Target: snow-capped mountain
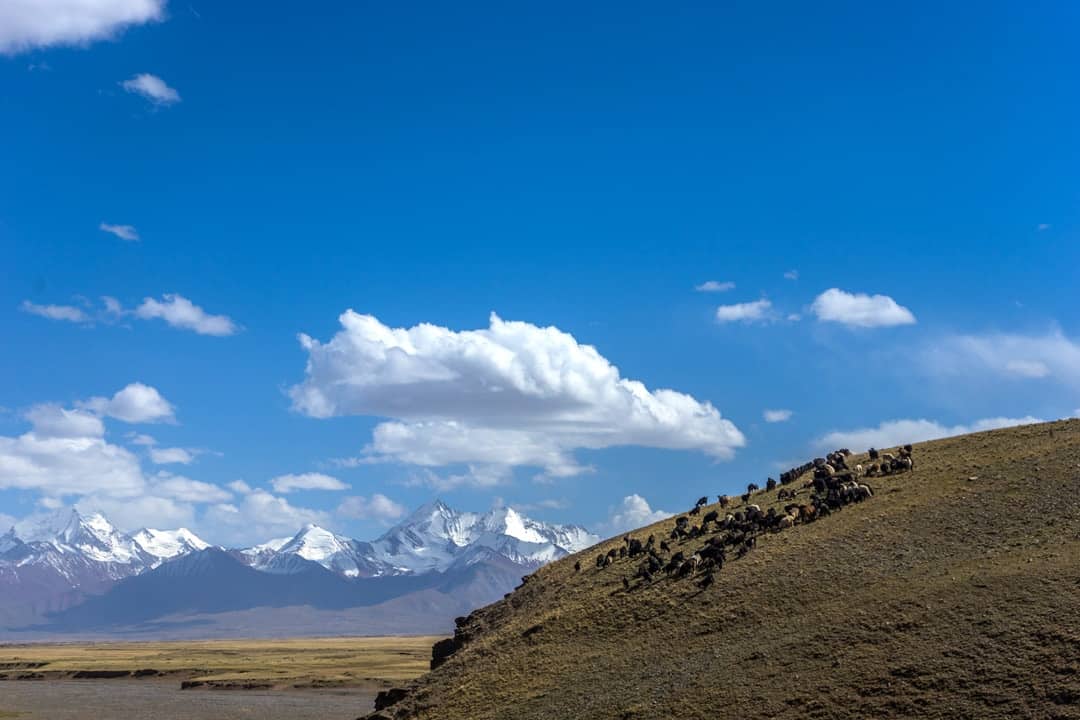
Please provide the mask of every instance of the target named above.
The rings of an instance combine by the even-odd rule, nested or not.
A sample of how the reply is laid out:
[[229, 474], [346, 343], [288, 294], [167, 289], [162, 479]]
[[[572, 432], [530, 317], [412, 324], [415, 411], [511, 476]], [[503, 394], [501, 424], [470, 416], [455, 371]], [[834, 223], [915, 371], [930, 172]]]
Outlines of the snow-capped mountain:
[[194, 551], [206, 549], [210, 545], [184, 527], [173, 531], [144, 528], [133, 535], [132, 540], [147, 554], [153, 557], [152, 567], [156, 567], [163, 562]]
[[73, 581], [89, 565], [97, 565], [109, 577], [117, 579], [142, 571], [150, 558], [132, 538], [118, 530], [100, 513], [82, 514], [72, 508], [33, 518], [17, 524], [0, 540], [0, 546], [7, 550], [0, 552], [0, 558], [21, 567], [29, 564], [49, 566]]
[[349, 602], [365, 603], [386, 601], [438, 587], [454, 613], [501, 596], [512, 588], [522, 573], [596, 543], [599, 539], [580, 526], [539, 523], [506, 506], [484, 513], [458, 512], [439, 500], [425, 505], [373, 542], [362, 542], [310, 524], [290, 538], [279, 538], [240, 551], [215, 548], [184, 527], [176, 530], [143, 529], [130, 536], [114, 527], [103, 515], [68, 509], [27, 519], [0, 536], [0, 629], [31, 623], [93, 600], [92, 607], [108, 607], [114, 590], [153, 605], [163, 599], [144, 594], [161, 583], [186, 582], [210, 611], [236, 605], [240, 596], [266, 607], [284, 607], [293, 602], [318, 602], [338, 608]]
[[599, 538], [579, 526], [550, 524], [535, 521], [508, 507], [494, 509], [487, 513], [459, 512], [437, 500], [421, 507], [401, 523], [372, 543], [375, 559], [401, 573], [420, 573], [436, 570], [446, 570], [471, 549], [480, 547], [490, 549], [519, 565], [535, 567], [580, 550], [598, 542]]
[[[283, 543], [276, 541], [245, 551], [241, 554], [251, 559], [252, 567], [269, 572], [290, 573], [303, 566], [291, 561], [296, 557], [321, 565], [327, 569], [346, 577], [370, 577], [385, 574], [385, 569], [372, 560], [370, 545], [337, 534], [313, 524], [308, 524], [294, 536]], [[276, 548], [270, 549], [276, 543]]]

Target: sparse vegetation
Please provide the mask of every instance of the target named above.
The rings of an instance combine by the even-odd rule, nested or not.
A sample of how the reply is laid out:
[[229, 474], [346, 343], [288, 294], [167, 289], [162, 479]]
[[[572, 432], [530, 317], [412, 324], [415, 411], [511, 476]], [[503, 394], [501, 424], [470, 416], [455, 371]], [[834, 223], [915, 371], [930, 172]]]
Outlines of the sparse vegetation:
[[382, 686], [416, 677], [427, 669], [433, 639], [426, 637], [377, 637], [373, 638], [316, 638], [273, 640], [181, 642], [0, 645], [0, 676], [13, 680], [20, 678], [67, 678], [90, 675], [106, 680], [114, 674], [120, 677], [169, 677], [177, 680], [223, 687], [267, 687]]
[[[757, 547], [742, 559], [726, 564], [710, 588], [668, 577], [641, 586], [623, 587], [639, 562], [626, 557], [599, 569], [592, 559], [623, 544], [621, 536], [541, 569], [509, 597], [473, 614], [463, 626], [468, 640], [442, 666], [408, 686], [407, 696], [374, 718], [534, 719], [757, 718], [1080, 718], [1080, 421], [1072, 420], [975, 434], [917, 445], [915, 472], [871, 479], [875, 496], [818, 521], [760, 537]], [[631, 534], [667, 537], [675, 525], [670, 519]], [[783, 506], [773, 490], [751, 498], [764, 509]], [[691, 489], [687, 493], [687, 508], [698, 494]]]

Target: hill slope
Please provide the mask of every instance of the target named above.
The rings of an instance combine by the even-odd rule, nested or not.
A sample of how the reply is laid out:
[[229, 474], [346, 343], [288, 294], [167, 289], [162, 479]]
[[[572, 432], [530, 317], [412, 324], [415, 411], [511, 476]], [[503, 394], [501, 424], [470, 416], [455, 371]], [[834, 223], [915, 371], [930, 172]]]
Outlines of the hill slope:
[[[728, 562], [705, 591], [690, 580], [663, 579], [626, 592], [621, 579], [631, 576], [639, 561], [624, 559], [605, 569], [595, 568], [596, 547], [546, 566], [509, 597], [472, 614], [462, 625], [469, 641], [443, 665], [414, 682], [407, 697], [373, 717], [482, 719], [615, 718], [1080, 718], [1080, 421], [1075, 420], [975, 434], [915, 446], [915, 472], [869, 480], [876, 496], [818, 521], [764, 536], [746, 557]], [[633, 534], [665, 536], [675, 524], [668, 520]], [[775, 506], [775, 492], [761, 492], [751, 502]], [[615, 538], [599, 545], [601, 551], [623, 544]], [[702, 542], [688, 541], [680, 549], [691, 551]]]

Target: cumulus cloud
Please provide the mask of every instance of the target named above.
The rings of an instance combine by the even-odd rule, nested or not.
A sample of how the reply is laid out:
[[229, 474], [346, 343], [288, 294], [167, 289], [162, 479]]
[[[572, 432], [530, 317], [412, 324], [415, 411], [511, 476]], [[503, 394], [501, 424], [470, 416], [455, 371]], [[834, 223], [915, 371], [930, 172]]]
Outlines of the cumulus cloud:
[[619, 371], [594, 348], [553, 327], [542, 328], [525, 322], [507, 322], [492, 314], [489, 328], [459, 332], [426, 323], [410, 328], [389, 328], [375, 317], [347, 311], [339, 317], [342, 328], [328, 343], [301, 334], [300, 341], [308, 356], [305, 380], [289, 390], [295, 410], [317, 418], [347, 415], [365, 415], [389, 418], [376, 427], [364, 455], [365, 462], [396, 461], [428, 468], [470, 464], [480, 477], [498, 475], [515, 466], [539, 467], [550, 476], [566, 477], [587, 471], [573, 458], [573, 450], [632, 445], [703, 452], [715, 458], [729, 458], [745, 441], [741, 432], [709, 403], [669, 389], [650, 390], [641, 382], [621, 377]]
[[226, 487], [237, 494], [248, 494], [254, 490], [244, 481], [240, 479], [238, 479], [227, 483]]
[[213, 530], [214, 534], [225, 542], [236, 544], [245, 544], [264, 542], [267, 538], [293, 535], [307, 523], [333, 528], [332, 519], [327, 513], [291, 505], [287, 500], [260, 489], [255, 489], [242, 497], [238, 503], [222, 503], [210, 506], [203, 517], [202, 525]]
[[221, 503], [232, 499], [232, 494], [219, 486], [213, 484], [195, 480], [182, 476], [164, 472], [160, 472], [153, 477], [150, 490], [151, 494], [157, 495], [189, 503]]
[[39, 491], [53, 497], [88, 494], [96, 492], [115, 497], [130, 497], [139, 495], [146, 485], [137, 457], [129, 451], [105, 441], [96, 427], [90, 428], [93, 432], [84, 436], [72, 435], [74, 423], [54, 418], [17, 437], [0, 437], [0, 489], [11, 488]]
[[352, 496], [345, 498], [337, 508], [337, 513], [344, 517], [356, 519], [371, 519], [384, 522], [393, 521], [405, 515], [407, 510], [404, 506], [379, 493], [375, 493], [369, 499], [362, 496]]
[[299, 490], [314, 490], [337, 491], [345, 490], [350, 487], [336, 478], [322, 473], [311, 472], [300, 474], [286, 474], [274, 478], [269, 482], [276, 492], [286, 494]]
[[725, 292], [732, 290], [737, 286], [733, 281], [720, 281], [710, 280], [696, 286], [695, 285], [695, 290], [699, 292], [708, 292], [712, 293]]
[[186, 298], [177, 294], [164, 294], [161, 301], [148, 297], [134, 310], [134, 314], [141, 319], [162, 319], [173, 327], [191, 330], [199, 334], [218, 336], [228, 336], [236, 333], [239, 329], [232, 319], [224, 315], [210, 315]]
[[160, 106], [165, 106], [177, 103], [181, 100], [179, 93], [158, 76], [147, 73], [142, 73], [122, 82], [121, 86], [128, 92], [140, 95], [155, 105]]
[[715, 317], [718, 323], [742, 322], [747, 323], [760, 322], [766, 320], [770, 317], [772, 305], [770, 301], [766, 299], [756, 300], [758, 301], [718, 306], [715, 312]]
[[23, 301], [19, 308], [24, 312], [53, 320], [81, 323], [91, 323], [91, 318], [83, 310], [75, 306], [48, 304], [42, 305], [27, 301]]
[[81, 403], [80, 407], [130, 423], [146, 423], [169, 422], [174, 421], [174, 408], [155, 388], [138, 382], [130, 384], [109, 398], [95, 397]]
[[858, 453], [870, 447], [883, 448], [909, 443], [919, 442], [983, 431], [1043, 422], [1040, 418], [1026, 416], [1020, 418], [998, 417], [982, 419], [966, 425], [962, 424], [950, 426], [924, 419], [905, 419], [884, 421], [876, 427], [842, 431], [833, 431], [820, 438], [815, 444], [820, 448], [829, 450], [847, 446]]
[[104, 425], [99, 417], [91, 413], [75, 409], [67, 409], [55, 404], [43, 404], [32, 407], [26, 414], [26, 418], [31, 424], [35, 435], [44, 438], [78, 438], [82, 437], [99, 438], [105, 434]]
[[898, 304], [889, 296], [877, 294], [869, 295], [860, 293], [852, 294], [836, 288], [831, 288], [818, 296], [810, 307], [811, 311], [820, 321], [840, 323], [852, 327], [869, 328], [916, 324], [916, 319], [910, 310]]
[[130, 225], [115, 225], [102, 222], [98, 225], [100, 230], [114, 235], [119, 238], [126, 241], [133, 242], [138, 241], [140, 238], [135, 227]]
[[189, 464], [195, 461], [195, 453], [188, 449], [177, 447], [172, 447], [168, 448], [152, 448], [150, 451], [150, 457], [153, 463], [160, 465], [169, 464]]
[[604, 530], [611, 535], [615, 535], [639, 528], [666, 519], [674, 514], [665, 511], [652, 509], [646, 499], [639, 495], [633, 494], [623, 498], [622, 502], [612, 512], [609, 518], [603, 525]]
[[165, 0], [6, 0], [0, 4], [0, 54], [14, 54], [31, 49], [59, 45], [85, 45], [92, 41], [112, 37], [125, 28], [163, 19]]
[[763, 413], [764, 420], [769, 423], [779, 423], [788, 421], [793, 415], [793, 411], [786, 409], [773, 409], [775, 410], [766, 409]]
[[1050, 378], [1080, 388], [1080, 344], [1057, 330], [1041, 334], [990, 333], [981, 335], [956, 335], [937, 339], [923, 350], [923, 362], [933, 374], [967, 376], [976, 370], [1006, 377], [1022, 379]]

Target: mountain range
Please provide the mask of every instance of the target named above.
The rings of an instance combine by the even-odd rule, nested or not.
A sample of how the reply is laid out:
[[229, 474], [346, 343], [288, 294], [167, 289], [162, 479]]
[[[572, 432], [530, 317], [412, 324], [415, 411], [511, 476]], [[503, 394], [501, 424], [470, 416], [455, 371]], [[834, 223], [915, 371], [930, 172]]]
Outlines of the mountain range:
[[145, 528], [129, 535], [116, 529], [103, 515], [70, 508], [17, 524], [0, 537], [0, 628], [6, 636], [78, 634], [173, 637], [298, 634], [336, 628], [335, 632], [377, 633], [438, 632], [452, 626], [452, 617], [499, 598], [515, 586], [523, 573], [596, 543], [600, 539], [580, 526], [539, 523], [506, 506], [485, 513], [459, 512], [438, 500], [423, 506], [374, 541], [359, 541], [310, 524], [289, 538], [277, 538], [249, 548], [213, 547], [188, 529], [160, 530]]

